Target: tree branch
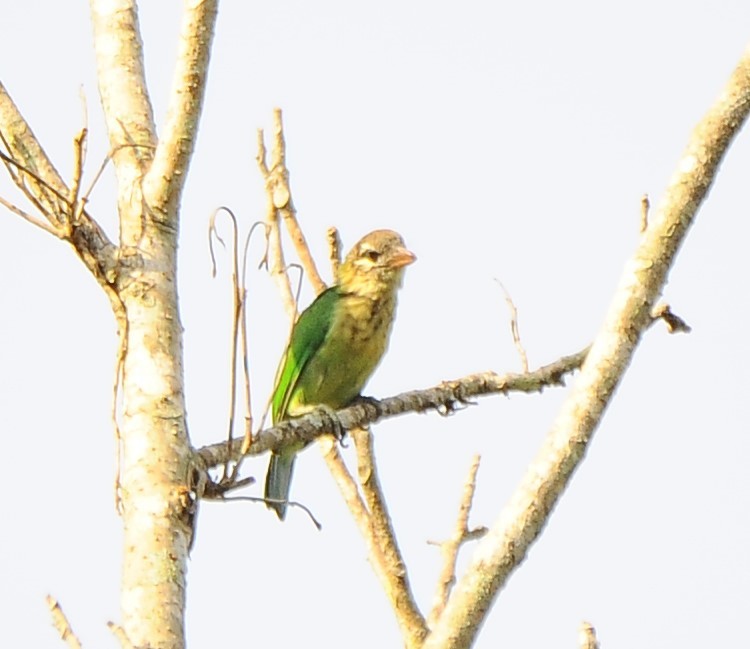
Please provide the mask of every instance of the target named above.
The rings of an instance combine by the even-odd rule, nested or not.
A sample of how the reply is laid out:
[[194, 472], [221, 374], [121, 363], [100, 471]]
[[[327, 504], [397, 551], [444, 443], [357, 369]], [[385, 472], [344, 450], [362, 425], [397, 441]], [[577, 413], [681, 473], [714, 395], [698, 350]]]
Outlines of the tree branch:
[[371, 529], [371, 518], [370, 513], [360, 493], [356, 482], [346, 467], [336, 444], [335, 438], [331, 435], [323, 435], [317, 440], [325, 461], [360, 531], [367, 547], [368, 556], [372, 566], [386, 593], [392, 590], [388, 582], [393, 578], [389, 573], [390, 564], [385, 555], [382, 548], [376, 541]]
[[156, 142], [156, 130], [146, 84], [143, 57], [143, 51], [138, 21], [137, 5], [135, 0], [90, 0], [99, 91], [110, 140], [111, 151], [120, 187], [129, 187], [141, 177], [153, 158]]
[[60, 175], [46, 154], [29, 126], [12, 100], [3, 84], [0, 81], [0, 134], [11, 158], [19, 164], [19, 168], [27, 169], [31, 173], [12, 175], [14, 181], [23, 191], [25, 186], [39, 202], [39, 208], [47, 216], [51, 215], [57, 220], [51, 221], [56, 229], [60, 227], [63, 220], [60, 216], [61, 196], [67, 196], [68, 188]]
[[590, 623], [584, 620], [579, 627], [579, 649], [600, 649], [600, 645], [597, 638], [595, 627]]
[[289, 179], [289, 172], [286, 166], [286, 152], [281, 109], [274, 108], [273, 142], [270, 168], [266, 162], [266, 150], [263, 131], [258, 130], [258, 151], [256, 158], [261, 173], [263, 177], [268, 198], [267, 219], [273, 263], [272, 275], [279, 284], [287, 311], [296, 314], [296, 303], [294, 309], [289, 309], [292, 298], [291, 289], [286, 278], [286, 287], [279, 273], [285, 273], [284, 257], [281, 251], [279, 217], [283, 220], [301, 263], [316, 294], [322, 292], [326, 287], [318, 271], [296, 217], [296, 211], [293, 204]]
[[374, 458], [373, 437], [369, 429], [358, 427], [351, 431], [357, 453], [359, 481], [370, 513], [369, 520], [369, 534], [384, 560], [384, 570], [381, 578], [388, 598], [399, 623], [406, 647], [415, 649], [421, 646], [427, 632], [425, 621], [414, 599], [409, 583], [407, 570], [398, 546], [378, 477], [376, 463]]
[[[35, 199], [35, 204], [49, 222], [55, 235], [70, 242], [83, 262], [108, 293], [111, 301], [115, 299], [110, 286], [117, 273], [118, 257], [117, 248], [109, 239], [97, 222], [83, 209], [74, 209], [68, 198], [70, 191], [54, 167], [15, 104], [0, 82], [0, 133], [12, 162], [5, 161], [7, 167], [15, 167], [17, 173], [12, 174], [14, 181], [26, 193]], [[26, 219], [38, 225], [32, 216]], [[7, 201], [2, 202], [14, 212]], [[40, 225], [45, 231], [51, 229]]]
[[[471, 403], [471, 399], [477, 396], [512, 392], [537, 393], [545, 387], [563, 385], [564, 376], [580, 368], [588, 352], [587, 348], [577, 353], [560, 359], [533, 372], [498, 375], [494, 372], [474, 374], [426, 389], [407, 392], [378, 401], [372, 400], [358, 402], [333, 414], [323, 410], [317, 410], [304, 416], [284, 422], [259, 432], [247, 451], [247, 455], [255, 455], [299, 441], [309, 442], [323, 434], [363, 427], [393, 416], [410, 412], [424, 412], [434, 409], [446, 416]], [[207, 468], [212, 468], [230, 460], [237, 461], [240, 438], [235, 438], [232, 445], [234, 450], [232, 457], [228, 457], [226, 441], [201, 448], [197, 452]]]
[[170, 209], [170, 203], [179, 201], [187, 173], [190, 159], [195, 145], [198, 126], [206, 88], [210, 53], [217, 13], [217, 0], [186, 0], [180, 35], [176, 69], [174, 73], [168, 109], [163, 134], [158, 143], [151, 166], [144, 178], [144, 195], [152, 208], [165, 220], [167, 214], [176, 214], [176, 210]]
[[468, 541], [480, 538], [487, 533], [487, 528], [482, 527], [470, 530], [468, 526], [468, 521], [476, 486], [476, 477], [480, 462], [480, 456], [475, 454], [465, 482], [458, 514], [452, 535], [445, 541], [439, 544], [443, 558], [443, 566], [440, 573], [431, 611], [428, 617], [428, 625], [431, 629], [436, 623], [445, 607], [451, 590], [456, 580], [456, 565], [459, 551], [462, 545]]
[[[281, 241], [278, 213], [275, 203], [276, 186], [277, 182], [272, 176], [273, 163], [281, 154], [274, 149], [272, 153], [272, 164], [270, 170], [267, 163], [267, 150], [265, 145], [263, 129], [257, 129], [257, 145], [256, 162], [264, 181], [267, 199], [265, 222], [266, 226], [267, 245], [265, 261], [268, 270], [280, 293], [284, 308], [292, 323], [296, 322], [297, 312], [297, 306], [295, 297], [288, 274]], [[274, 140], [274, 148], [278, 143]], [[286, 190], [290, 191], [287, 184]]]
[[700, 205], [709, 189], [722, 158], [730, 143], [745, 121], [750, 107], [750, 51], [748, 47], [720, 98], [696, 127], [663, 199], [641, 237], [640, 244], [626, 267], [602, 328], [595, 340], [572, 390], [538, 454], [513, 497], [476, 551], [467, 571], [456, 586], [443, 614], [424, 644], [425, 649], [447, 648], [458, 649], [470, 647], [495, 597], [512, 572], [523, 560], [530, 546], [539, 535], [578, 464], [582, 461], [593, 434], [622, 376], [627, 368], [643, 332], [652, 321], [651, 310], [658, 297], [671, 266]]
[[52, 617], [53, 625], [60, 635], [63, 641], [67, 644], [70, 649], [81, 649], [81, 643], [73, 631], [64, 613], [57, 600], [48, 594], [45, 599]]

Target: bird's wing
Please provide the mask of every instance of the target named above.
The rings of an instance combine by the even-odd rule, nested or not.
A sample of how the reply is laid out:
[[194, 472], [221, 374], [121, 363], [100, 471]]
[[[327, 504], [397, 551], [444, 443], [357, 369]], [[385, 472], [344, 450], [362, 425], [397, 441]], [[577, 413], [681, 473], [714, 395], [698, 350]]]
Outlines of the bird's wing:
[[337, 287], [331, 287], [320, 294], [300, 316], [292, 329], [291, 339], [283, 356], [277, 373], [272, 402], [272, 418], [274, 424], [284, 420], [287, 415], [287, 410], [291, 399], [307, 364], [322, 345], [332, 324], [336, 304], [340, 297]]

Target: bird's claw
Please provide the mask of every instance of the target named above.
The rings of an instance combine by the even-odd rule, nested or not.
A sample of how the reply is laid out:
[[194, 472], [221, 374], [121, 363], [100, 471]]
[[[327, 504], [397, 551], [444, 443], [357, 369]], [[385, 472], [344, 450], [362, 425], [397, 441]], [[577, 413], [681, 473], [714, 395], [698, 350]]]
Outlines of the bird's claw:
[[382, 415], [382, 411], [381, 402], [377, 399], [373, 397], [362, 395], [358, 395], [353, 401], [350, 405], [360, 405], [369, 406], [375, 409], [376, 413], [378, 417]]
[[325, 418], [331, 430], [331, 433], [342, 446], [345, 446], [344, 441], [346, 430], [342, 425], [340, 420], [335, 410], [323, 404], [319, 404], [316, 408], [323, 418]]

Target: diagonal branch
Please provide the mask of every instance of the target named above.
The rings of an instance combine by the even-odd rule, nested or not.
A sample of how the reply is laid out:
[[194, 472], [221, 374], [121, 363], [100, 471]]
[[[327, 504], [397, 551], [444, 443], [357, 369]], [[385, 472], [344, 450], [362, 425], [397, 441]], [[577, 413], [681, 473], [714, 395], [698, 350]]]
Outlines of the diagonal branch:
[[48, 594], [45, 599], [52, 618], [53, 625], [60, 635], [61, 639], [68, 645], [69, 649], [81, 649], [81, 643], [73, 631], [68, 620], [63, 611], [58, 601]]
[[[266, 188], [268, 199], [267, 221], [270, 227], [271, 247], [275, 250], [274, 261], [281, 265], [280, 272], [284, 272], [283, 256], [280, 252], [279, 220], [284, 222], [299, 259], [316, 294], [321, 293], [326, 287], [319, 273], [297, 219], [290, 188], [289, 171], [286, 165], [286, 143], [284, 137], [281, 108], [274, 108], [274, 124], [270, 167], [266, 162], [266, 151], [263, 130], [258, 130], [258, 153], [256, 157]], [[289, 289], [281, 290], [288, 312]], [[278, 264], [273, 272], [279, 273]]]
[[651, 310], [659, 295], [671, 266], [701, 203], [707, 194], [719, 165], [730, 143], [745, 121], [750, 107], [750, 51], [748, 47], [722, 94], [695, 129], [662, 201], [641, 236], [640, 244], [626, 267], [604, 323], [584, 363], [581, 373], [537, 456], [512, 499], [477, 549], [466, 573], [456, 586], [446, 608], [424, 644], [424, 648], [465, 648], [473, 645], [480, 627], [499, 590], [522, 561], [531, 545], [539, 535], [577, 466], [582, 460], [596, 428], [633, 355], [642, 334], [651, 321]]
[[475, 455], [465, 482], [459, 509], [459, 513], [451, 537], [439, 544], [443, 560], [432, 608], [428, 617], [428, 626], [432, 629], [444, 609], [451, 590], [456, 580], [456, 567], [459, 551], [462, 545], [468, 541], [483, 537], [487, 532], [487, 528], [482, 527], [471, 530], [468, 526], [468, 521], [476, 486], [476, 477], [480, 462], [480, 455]]
[[328, 468], [358, 527], [367, 547], [368, 557], [377, 576], [386, 591], [390, 590], [388, 584], [392, 577], [389, 573], [390, 563], [371, 532], [370, 513], [360, 493], [356, 482], [348, 470], [340, 453], [334, 437], [330, 435], [324, 435], [319, 438], [319, 447]]
[[40, 218], [26, 212], [0, 196], [0, 205], [1, 205], [13, 213], [35, 226], [43, 230], [56, 237], [60, 238], [60, 232], [45, 221]]
[[359, 481], [370, 513], [369, 522], [370, 532], [368, 536], [373, 539], [385, 563], [383, 584], [399, 624], [407, 647], [413, 648], [420, 647], [427, 633], [425, 621], [412, 595], [405, 564], [398, 546], [378, 477], [377, 467], [374, 457], [373, 436], [368, 428], [355, 428], [352, 432], [357, 455]]
[[[10, 157], [15, 161], [16, 165], [6, 163], [14, 181], [25, 194], [24, 187], [38, 201], [37, 207], [47, 215], [51, 215], [55, 220], [50, 221], [54, 228], [59, 228], [63, 220], [60, 214], [61, 197], [68, 195], [68, 188], [8, 93], [0, 81], [0, 135]], [[23, 173], [26, 169], [30, 173]]]
[[[49, 159], [27, 123], [0, 82], [0, 133], [12, 162], [5, 161], [8, 169], [15, 168], [14, 182], [25, 189], [48, 221], [54, 234], [69, 241], [83, 262], [113, 299], [109, 286], [114, 279], [117, 267], [117, 248], [96, 221], [83, 209], [77, 210], [69, 201], [69, 189]], [[36, 219], [23, 217], [35, 224]], [[50, 232], [49, 227], [39, 226]]]
[[174, 72], [165, 126], [154, 155], [152, 164], [144, 179], [144, 195], [151, 206], [161, 215], [177, 213], [169, 207], [171, 202], [179, 201], [194, 147], [205, 93], [211, 47], [218, 8], [218, 0], [185, 0], [176, 67]]
[[267, 199], [266, 214], [267, 250], [265, 260], [268, 270], [280, 293], [284, 308], [292, 323], [297, 320], [297, 304], [288, 273], [281, 241], [281, 233], [279, 223], [278, 210], [276, 206], [279, 182], [283, 190], [289, 192], [288, 183], [282, 182], [289, 177], [281, 175], [279, 180], [276, 179], [278, 175], [274, 170], [275, 166], [273, 161], [282, 156], [276, 149], [284, 142], [275, 140], [273, 144], [271, 169], [269, 169], [263, 129], [257, 129], [257, 146], [256, 161], [265, 184]]

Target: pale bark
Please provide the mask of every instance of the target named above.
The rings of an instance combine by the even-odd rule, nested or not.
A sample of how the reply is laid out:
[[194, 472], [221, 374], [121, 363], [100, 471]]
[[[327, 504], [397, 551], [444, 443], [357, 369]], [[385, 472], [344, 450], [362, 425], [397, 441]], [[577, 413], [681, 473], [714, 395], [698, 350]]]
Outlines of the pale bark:
[[[0, 84], [0, 130], [13, 161], [7, 165], [18, 186], [30, 192], [49, 226], [44, 229], [69, 242], [110, 297], [121, 332], [121, 348], [118, 357], [121, 463], [119, 496], [125, 534], [122, 585], [122, 625], [116, 628], [124, 646], [183, 648], [187, 558], [195, 517], [194, 462], [212, 466], [236, 457], [240, 443], [209, 446], [195, 454], [187, 433], [183, 383], [182, 338], [176, 281], [176, 256], [180, 198], [194, 145], [203, 98], [218, 1], [186, 0], [178, 55], [163, 138], [158, 139], [146, 84], [135, 0], [91, 0], [100, 92], [118, 181], [119, 245], [112, 244], [78, 199], [75, 178], [69, 189]], [[435, 408], [448, 412], [477, 395], [511, 390], [538, 391], [586, 362], [570, 396], [517, 493], [478, 548], [470, 566], [445, 602], [451, 579], [447, 569], [439, 604], [428, 630], [413, 597], [378, 482], [369, 437], [358, 441], [363, 498], [347, 472], [339, 481], [357, 519], [368, 523], [365, 538], [378, 574], [390, 596], [408, 646], [419, 646], [426, 632], [425, 647], [470, 647], [500, 588], [525, 557], [579, 463], [647, 325], [652, 321], [652, 308], [696, 212], [710, 186], [726, 148], [746, 118], [750, 103], [750, 54], [748, 50], [719, 101], [698, 126], [653, 221], [644, 227], [639, 247], [627, 267], [603, 327], [592, 348], [534, 372], [501, 377], [489, 372], [371, 404], [361, 403], [338, 414], [338, 421], [346, 430], [396, 414]], [[261, 432], [247, 450], [253, 455], [298, 439], [308, 441], [333, 428], [323, 412]], [[272, 201], [273, 210], [293, 222], [291, 196]], [[329, 459], [335, 474], [344, 466], [332, 451]], [[288, 181], [282, 157], [273, 167]], [[303, 237], [294, 241], [305, 249]]]
[[750, 52], [748, 48], [722, 94], [695, 129], [656, 213], [641, 236], [640, 244], [626, 266], [602, 328], [596, 338], [570, 394], [536, 458], [529, 468], [514, 496], [477, 549], [465, 575], [458, 582], [443, 613], [424, 644], [426, 649], [471, 647], [499, 590], [522, 561], [531, 545], [541, 533], [554, 507], [584, 455], [605, 410], [634, 353], [643, 332], [651, 321], [651, 311], [666, 281], [667, 274], [694, 218], [712, 183], [725, 152], [745, 121], [750, 107]]
[[217, 2], [186, 2], [177, 64], [174, 77], [164, 138], [157, 140], [144, 74], [141, 44], [135, 3], [125, 0], [91, 0], [100, 90], [118, 182], [118, 205], [120, 220], [120, 269], [116, 289], [126, 315], [120, 394], [122, 400], [120, 417], [121, 459], [120, 499], [124, 528], [124, 549], [121, 600], [123, 630], [133, 645], [160, 648], [184, 647], [185, 579], [195, 506], [189, 487], [193, 456], [186, 429], [182, 358], [182, 330], [178, 310], [176, 267], [179, 200], [195, 138], [203, 96]]

